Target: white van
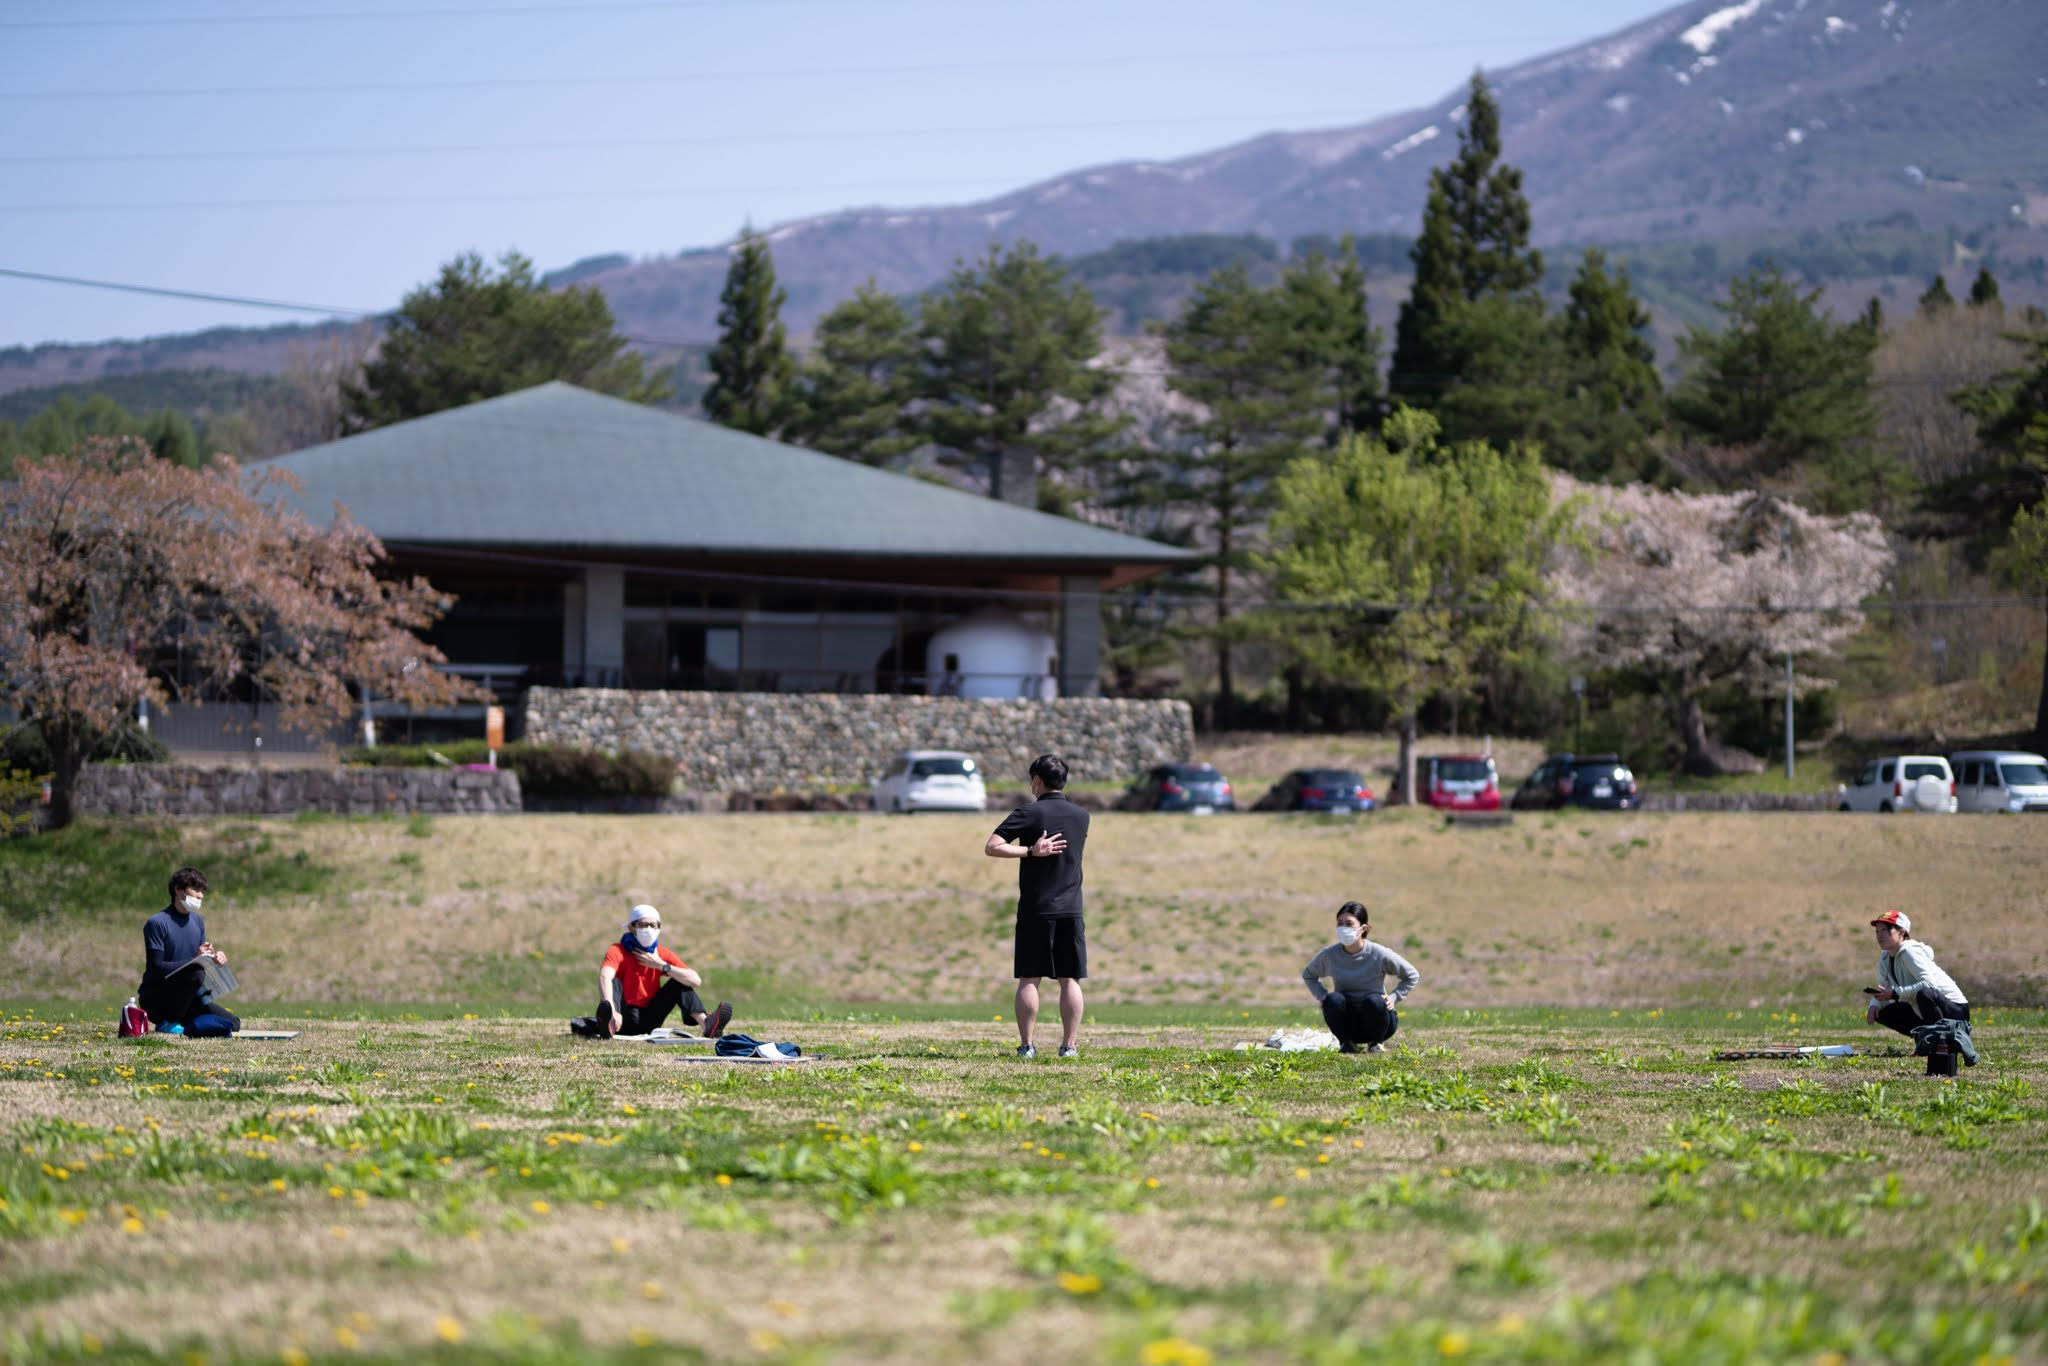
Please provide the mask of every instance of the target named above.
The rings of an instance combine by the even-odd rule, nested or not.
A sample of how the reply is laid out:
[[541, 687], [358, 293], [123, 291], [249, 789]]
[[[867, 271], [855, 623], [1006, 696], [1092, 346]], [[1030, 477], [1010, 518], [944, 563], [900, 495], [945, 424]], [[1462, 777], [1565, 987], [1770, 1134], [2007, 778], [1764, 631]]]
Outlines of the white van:
[[1965, 812], [2048, 812], [2048, 760], [2038, 754], [2020, 751], [1964, 751], [1950, 757], [1956, 777], [1959, 809]]
[[1871, 760], [1851, 783], [1839, 786], [1839, 810], [1888, 813], [1920, 811], [1951, 814], [1958, 809], [1953, 771], [1944, 757], [1937, 755], [1895, 755]]

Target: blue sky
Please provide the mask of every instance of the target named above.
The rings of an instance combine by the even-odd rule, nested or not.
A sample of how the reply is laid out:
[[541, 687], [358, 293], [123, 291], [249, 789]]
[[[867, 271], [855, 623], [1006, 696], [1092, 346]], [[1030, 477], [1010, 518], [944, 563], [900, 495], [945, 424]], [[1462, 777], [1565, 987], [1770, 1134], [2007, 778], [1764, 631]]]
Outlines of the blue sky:
[[[748, 219], [760, 226], [855, 205], [965, 203], [1093, 163], [1191, 154], [1273, 130], [1342, 126], [1435, 100], [1477, 67], [1496, 67], [1611, 32], [1670, 6], [1657, 0], [1433, 0], [1033, 0], [1032, 4], [937, 0], [5, 0], [0, 18], [0, 268], [361, 309], [387, 308], [459, 250], [524, 251], [544, 270], [607, 251], [649, 256], [725, 241]], [[0, 278], [0, 347], [290, 321], [291, 315]]]

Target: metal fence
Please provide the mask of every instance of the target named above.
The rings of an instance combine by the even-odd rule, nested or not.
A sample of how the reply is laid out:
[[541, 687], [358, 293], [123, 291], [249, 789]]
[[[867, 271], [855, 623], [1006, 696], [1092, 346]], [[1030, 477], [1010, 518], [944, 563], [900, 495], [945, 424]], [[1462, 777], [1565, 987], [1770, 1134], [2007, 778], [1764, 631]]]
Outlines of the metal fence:
[[254, 757], [316, 755], [331, 747], [355, 743], [357, 729], [347, 722], [311, 731], [288, 728], [281, 722], [279, 703], [218, 702], [203, 704], [184, 703], [150, 708], [148, 725], [153, 735], [176, 754], [233, 754]]

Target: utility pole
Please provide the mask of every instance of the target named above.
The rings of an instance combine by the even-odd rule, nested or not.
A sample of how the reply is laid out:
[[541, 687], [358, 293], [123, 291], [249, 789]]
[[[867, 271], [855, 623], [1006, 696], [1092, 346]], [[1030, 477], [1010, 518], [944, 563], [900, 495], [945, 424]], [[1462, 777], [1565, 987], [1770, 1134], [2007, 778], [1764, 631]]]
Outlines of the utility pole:
[[[1785, 654], [1784, 751], [1785, 773], [1788, 785], [1795, 781], [1795, 730], [1794, 715], [1795, 683], [1793, 654], [1789, 647]], [[1789, 520], [1784, 523], [1781, 547], [1781, 564], [1785, 567], [1789, 580], [1789, 562], [1791, 543], [1791, 526]]]

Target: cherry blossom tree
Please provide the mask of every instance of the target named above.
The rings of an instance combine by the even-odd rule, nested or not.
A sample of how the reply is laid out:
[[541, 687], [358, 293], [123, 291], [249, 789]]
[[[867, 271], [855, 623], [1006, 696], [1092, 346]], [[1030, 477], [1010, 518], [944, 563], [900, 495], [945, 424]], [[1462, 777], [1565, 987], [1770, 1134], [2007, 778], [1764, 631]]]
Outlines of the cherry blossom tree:
[[1718, 683], [1780, 688], [1785, 655], [1796, 659], [1795, 689], [1805, 691], [1832, 685], [1814, 668], [1835, 656], [1864, 623], [1863, 601], [1881, 585], [1893, 560], [1881, 523], [1867, 512], [1830, 518], [1764, 493], [1695, 495], [1660, 491], [1646, 486], [1600, 487], [1556, 476], [1556, 500], [1578, 502], [1580, 538], [1561, 541], [1552, 576], [1564, 653], [1594, 667], [1638, 668], [1658, 679], [1682, 745], [1685, 772], [1711, 774], [1756, 767], [1753, 758], [1719, 745], [1707, 733], [1702, 699]]
[[157, 651], [176, 647], [198, 694], [253, 680], [280, 703], [285, 724], [315, 725], [348, 715], [351, 680], [372, 679], [380, 695], [418, 706], [446, 704], [474, 688], [432, 668], [444, 658], [416, 635], [439, 618], [449, 601], [421, 578], [402, 583], [377, 577], [382, 544], [338, 507], [331, 526], [317, 527], [279, 498], [290, 477], [250, 474], [224, 455], [200, 470], [158, 461], [139, 440], [94, 438], [64, 455], [23, 459], [14, 483], [0, 488], [0, 703], [39, 725], [55, 760], [51, 824], [70, 822], [77, 779], [98, 739], [125, 718], [138, 699], [168, 700], [173, 686], [148, 667]]

